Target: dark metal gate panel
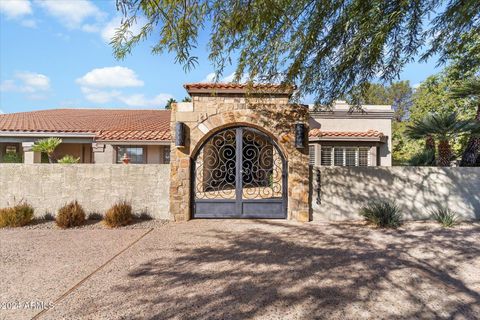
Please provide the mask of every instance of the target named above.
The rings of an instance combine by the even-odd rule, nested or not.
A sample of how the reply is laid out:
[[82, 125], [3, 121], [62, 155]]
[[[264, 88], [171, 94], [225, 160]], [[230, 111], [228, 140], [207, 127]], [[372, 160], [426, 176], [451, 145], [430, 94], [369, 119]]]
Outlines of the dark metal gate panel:
[[201, 147], [192, 162], [192, 217], [200, 218], [286, 218], [287, 202], [287, 167], [285, 158], [276, 143], [268, 136], [259, 130], [247, 127], [237, 127], [223, 130], [210, 137]]

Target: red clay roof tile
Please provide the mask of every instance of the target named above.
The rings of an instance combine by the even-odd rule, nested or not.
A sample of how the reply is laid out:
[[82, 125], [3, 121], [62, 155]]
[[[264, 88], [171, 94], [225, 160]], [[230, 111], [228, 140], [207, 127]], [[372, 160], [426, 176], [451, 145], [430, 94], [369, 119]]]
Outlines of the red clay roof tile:
[[366, 137], [381, 138], [384, 136], [381, 132], [374, 130], [369, 130], [365, 132], [359, 132], [337, 131], [321, 131], [321, 130], [317, 128], [315, 129], [311, 129], [309, 132], [309, 137], [314, 137], [318, 138], [323, 137]]
[[48, 110], [8, 114], [0, 115], [0, 131], [31, 132], [88, 133], [95, 133], [97, 140], [106, 140], [131, 141], [135, 140], [146, 141], [168, 141], [171, 139], [170, 128], [170, 110], [123, 110], [101, 109], [54, 109]]

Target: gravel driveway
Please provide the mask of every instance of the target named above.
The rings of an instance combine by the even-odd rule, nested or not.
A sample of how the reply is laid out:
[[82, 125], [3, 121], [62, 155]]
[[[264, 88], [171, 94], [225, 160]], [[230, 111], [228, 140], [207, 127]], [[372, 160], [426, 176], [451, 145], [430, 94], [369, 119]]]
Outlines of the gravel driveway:
[[[463, 225], [453, 229], [445, 230], [432, 223], [410, 223], [396, 231], [376, 230], [361, 224], [345, 224], [299, 223], [280, 221], [197, 220], [184, 223], [172, 223], [152, 229], [120, 230], [0, 230], [0, 247], [2, 283], [0, 297], [2, 303], [16, 299], [55, 302], [54, 307], [38, 315], [40, 319], [307, 319], [315, 318], [336, 319], [394, 319], [433, 318], [476, 319], [480, 314], [480, 224]], [[0, 310], [0, 319], [19, 319], [33, 317], [39, 310]]]

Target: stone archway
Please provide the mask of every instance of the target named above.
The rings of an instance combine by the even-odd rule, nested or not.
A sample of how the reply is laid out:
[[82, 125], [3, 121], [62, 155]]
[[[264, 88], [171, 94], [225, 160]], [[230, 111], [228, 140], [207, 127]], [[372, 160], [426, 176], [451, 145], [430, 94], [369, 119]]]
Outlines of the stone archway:
[[308, 221], [310, 216], [309, 191], [308, 147], [306, 143], [302, 148], [295, 148], [295, 124], [299, 122], [308, 124], [308, 107], [301, 105], [289, 104], [288, 100], [293, 90], [292, 88], [284, 89], [278, 86], [255, 86], [252, 90], [243, 85], [201, 84], [184, 85], [192, 98], [192, 103], [177, 103], [172, 106], [171, 121], [172, 134], [175, 132], [175, 123], [180, 122], [184, 123], [185, 129], [185, 146], [180, 148], [172, 146], [171, 159], [171, 172], [170, 211], [175, 221], [183, 221], [192, 218], [194, 200], [192, 196], [192, 183], [193, 179], [192, 162], [194, 158], [207, 139], [212, 136], [212, 132], [218, 132], [225, 128], [238, 127], [244, 126], [258, 129], [270, 136], [284, 157], [288, 174], [286, 185], [287, 218], [299, 221]]

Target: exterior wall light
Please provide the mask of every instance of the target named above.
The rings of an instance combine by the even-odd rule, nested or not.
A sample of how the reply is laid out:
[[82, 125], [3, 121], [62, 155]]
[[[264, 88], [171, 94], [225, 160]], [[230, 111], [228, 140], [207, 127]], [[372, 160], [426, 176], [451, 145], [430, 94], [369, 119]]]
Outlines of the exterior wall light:
[[183, 122], [176, 122], [175, 127], [175, 146], [178, 147], [184, 147], [185, 145], [185, 126]]
[[295, 126], [295, 147], [298, 148], [304, 148], [305, 146], [305, 124], [303, 123], [296, 123]]

